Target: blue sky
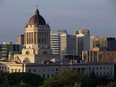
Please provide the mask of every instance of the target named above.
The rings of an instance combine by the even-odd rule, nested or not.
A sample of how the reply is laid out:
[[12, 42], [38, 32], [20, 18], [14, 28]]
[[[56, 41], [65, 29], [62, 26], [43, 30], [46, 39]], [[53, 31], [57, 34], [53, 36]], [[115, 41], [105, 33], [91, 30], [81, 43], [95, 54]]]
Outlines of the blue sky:
[[40, 12], [40, 13], [50, 25], [52, 31], [56, 31], [60, 29], [65, 29], [67, 30], [69, 34], [73, 34], [78, 28], [82, 28], [89, 29], [91, 34], [91, 35], [100, 36], [116, 37], [116, 0], [0, 0], [0, 43], [2, 43], [4, 41], [11, 41], [14, 43], [16, 43], [17, 39], [17, 35], [23, 33], [25, 24], [29, 22], [28, 21], [35, 11], [36, 6], [37, 4]]

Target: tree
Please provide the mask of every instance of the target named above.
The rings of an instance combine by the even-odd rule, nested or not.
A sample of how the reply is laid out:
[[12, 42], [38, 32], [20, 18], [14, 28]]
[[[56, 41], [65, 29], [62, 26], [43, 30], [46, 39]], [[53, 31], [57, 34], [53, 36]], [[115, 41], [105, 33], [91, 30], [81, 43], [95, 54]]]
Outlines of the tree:
[[85, 76], [84, 76], [81, 81], [81, 87], [96, 87], [97, 85], [97, 81], [96, 83], [95, 79]]
[[[45, 81], [43, 85], [40, 87], [83, 87], [85, 86], [81, 86], [83, 80], [85, 76], [84, 76], [78, 72], [76, 71], [64, 71], [57, 74], [57, 75], [46, 80]], [[90, 78], [86, 78], [88, 79], [84, 81], [86, 81]], [[90, 87], [92, 87], [91, 85]]]
[[111, 82], [106, 86], [109, 87], [116, 87], [116, 82]]
[[38, 87], [37, 86], [42, 84], [43, 82], [43, 78], [42, 78], [38, 75], [30, 73], [9, 73], [7, 74], [6, 75], [7, 79], [8, 77], [8, 84], [10, 84], [10, 86], [15, 85], [17, 85], [21, 83], [21, 81], [25, 83], [30, 85], [34, 86]]
[[52, 78], [50, 78], [46, 80], [45, 81], [43, 85], [39, 87], [61, 87], [60, 81], [59, 83], [56, 79], [55, 79], [51, 77]]
[[74, 85], [74, 87], [81, 87], [81, 83], [77, 83], [77, 81]]
[[28, 84], [22, 83], [24, 84], [15, 85], [11, 87], [34, 87]]
[[107, 87], [102, 85], [100, 86], [96, 86], [99, 87]]

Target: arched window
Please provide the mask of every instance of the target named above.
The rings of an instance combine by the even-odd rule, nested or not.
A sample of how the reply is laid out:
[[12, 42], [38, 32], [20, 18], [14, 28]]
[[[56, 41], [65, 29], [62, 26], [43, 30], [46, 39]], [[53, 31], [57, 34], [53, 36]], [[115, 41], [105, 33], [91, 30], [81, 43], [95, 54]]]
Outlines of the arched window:
[[26, 53], [26, 54], [30, 54], [28, 50]]
[[24, 63], [30, 63], [30, 60], [27, 58], [25, 58], [23, 62]]

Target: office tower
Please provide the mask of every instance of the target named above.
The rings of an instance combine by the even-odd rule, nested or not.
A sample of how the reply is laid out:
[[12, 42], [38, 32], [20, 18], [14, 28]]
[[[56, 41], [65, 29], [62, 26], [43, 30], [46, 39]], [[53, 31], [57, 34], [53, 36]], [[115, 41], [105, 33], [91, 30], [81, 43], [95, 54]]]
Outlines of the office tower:
[[20, 45], [24, 45], [24, 35], [23, 34], [19, 34], [17, 40], [17, 44]]
[[110, 51], [116, 51], [116, 38], [110, 37], [108, 37], [107, 40], [107, 50]]
[[66, 54], [75, 55], [75, 51], [76, 53], [75, 48], [76, 48], [75, 45], [76, 44], [75, 40], [75, 36], [74, 35], [70, 35], [66, 33], [60, 32], [60, 46], [61, 44], [60, 48], [61, 54]]
[[8, 56], [9, 54], [20, 53], [22, 48], [21, 49], [21, 45], [16, 44], [12, 44], [12, 42], [3, 42], [0, 46], [0, 59], [4, 59], [2, 60], [7, 59], [8, 59]]
[[116, 51], [116, 39], [111, 37], [107, 37], [97, 36], [91, 36], [90, 39], [90, 50], [93, 51]]
[[90, 34], [89, 30], [85, 29], [81, 29], [75, 32], [76, 40], [76, 55], [82, 56], [81, 55], [83, 50], [84, 51], [89, 51], [90, 49]]
[[50, 35], [50, 45], [52, 50], [52, 54], [60, 54], [60, 34], [57, 32], [51, 32]]
[[82, 60], [84, 60], [86, 62], [115, 62], [116, 61], [115, 58], [116, 54], [115, 56], [116, 52], [116, 39], [115, 38], [98, 36], [91, 36], [90, 43], [90, 51], [83, 51], [82, 54]]
[[90, 50], [93, 51], [103, 51], [107, 50], [107, 37], [93, 36], [91, 36], [90, 39]]

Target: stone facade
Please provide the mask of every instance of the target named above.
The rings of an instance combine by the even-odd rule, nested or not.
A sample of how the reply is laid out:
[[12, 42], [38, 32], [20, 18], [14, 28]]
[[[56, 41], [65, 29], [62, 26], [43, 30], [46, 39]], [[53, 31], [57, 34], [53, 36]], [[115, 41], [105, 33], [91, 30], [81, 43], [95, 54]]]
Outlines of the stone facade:
[[114, 63], [94, 63], [78, 64], [62, 64], [64, 63], [60, 64], [57, 63], [53, 64], [37, 64], [33, 63], [29, 64], [16, 64], [15, 62], [9, 63], [3, 62], [1, 63], [0, 64], [0, 71], [13, 73], [16, 72], [27, 72], [40, 75], [40, 76], [44, 78], [48, 78], [53, 76], [59, 72], [66, 70], [74, 70], [78, 71], [84, 75], [91, 76], [93, 73], [97, 78], [106, 77], [108, 79], [110, 79], [115, 80], [116, 78], [116, 64]]

